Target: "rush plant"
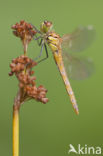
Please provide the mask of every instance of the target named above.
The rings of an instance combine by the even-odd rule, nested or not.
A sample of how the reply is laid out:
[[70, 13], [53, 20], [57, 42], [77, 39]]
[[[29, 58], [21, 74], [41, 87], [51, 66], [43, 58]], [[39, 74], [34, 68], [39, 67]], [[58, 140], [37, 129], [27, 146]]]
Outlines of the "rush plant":
[[35, 83], [36, 77], [32, 75], [34, 74], [33, 67], [34, 67], [38, 64], [37, 63], [27, 56], [27, 53], [28, 45], [31, 41], [36, 33], [36, 31], [34, 30], [32, 25], [24, 21], [20, 21], [20, 23], [17, 23], [11, 27], [13, 29], [13, 33], [15, 36], [20, 38], [23, 46], [23, 55], [20, 56], [12, 60], [12, 61], [10, 64], [11, 71], [9, 74], [9, 76], [11, 76], [15, 75], [17, 79], [19, 84], [18, 86], [19, 88], [16, 96], [14, 100], [13, 109], [13, 156], [19, 156], [19, 112], [22, 104], [23, 104], [27, 101], [33, 99], [40, 102], [44, 103], [44, 104], [48, 102], [48, 98], [46, 98], [46, 95], [47, 91], [41, 84], [38, 88]]

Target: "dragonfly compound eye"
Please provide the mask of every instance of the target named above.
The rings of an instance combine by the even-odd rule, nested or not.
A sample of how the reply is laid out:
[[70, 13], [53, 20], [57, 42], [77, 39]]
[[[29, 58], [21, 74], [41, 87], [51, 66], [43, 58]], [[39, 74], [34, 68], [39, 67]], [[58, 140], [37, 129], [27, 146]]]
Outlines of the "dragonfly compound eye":
[[46, 26], [47, 27], [51, 27], [52, 26], [52, 22], [48, 21], [44, 21], [44, 23]]
[[48, 21], [45, 21], [41, 24], [40, 28], [41, 32], [46, 33], [52, 29], [52, 22]]

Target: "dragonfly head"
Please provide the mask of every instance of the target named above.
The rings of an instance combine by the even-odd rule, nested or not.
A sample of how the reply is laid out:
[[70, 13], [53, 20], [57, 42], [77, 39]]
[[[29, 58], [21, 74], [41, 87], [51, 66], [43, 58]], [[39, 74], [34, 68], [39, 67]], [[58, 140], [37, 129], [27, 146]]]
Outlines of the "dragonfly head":
[[52, 22], [48, 21], [44, 21], [43, 23], [42, 21], [40, 28], [41, 32], [46, 33], [51, 30], [53, 25], [52, 26]]

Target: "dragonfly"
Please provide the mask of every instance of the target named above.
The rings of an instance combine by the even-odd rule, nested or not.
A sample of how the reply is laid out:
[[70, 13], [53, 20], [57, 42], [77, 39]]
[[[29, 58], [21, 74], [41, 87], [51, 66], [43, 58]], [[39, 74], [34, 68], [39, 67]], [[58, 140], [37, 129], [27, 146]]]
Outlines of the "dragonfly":
[[92, 71], [93, 73], [94, 67], [92, 62], [90, 59], [86, 58], [79, 57], [74, 55], [74, 54], [84, 50], [91, 44], [95, 36], [95, 31], [93, 27], [93, 26], [90, 25], [85, 27], [81, 26], [80, 26], [73, 31], [72, 33], [63, 35], [62, 37], [53, 30], [53, 26], [52, 22], [48, 21], [43, 21], [40, 26], [40, 30], [39, 30], [33, 25], [32, 25], [39, 35], [39, 36], [36, 35], [34, 39], [35, 40], [37, 40], [39, 46], [41, 46], [40, 54], [39, 55], [35, 60], [41, 57], [43, 50], [44, 47], [45, 49], [46, 55], [47, 56], [39, 61], [40, 62], [48, 58], [48, 54], [47, 45], [49, 46], [52, 52], [54, 59], [59, 71], [64, 83], [65, 87], [70, 98], [71, 103], [76, 114], [78, 115], [79, 113], [78, 105], [73, 91], [70, 83], [69, 78], [80, 80], [84, 79], [91, 75]]

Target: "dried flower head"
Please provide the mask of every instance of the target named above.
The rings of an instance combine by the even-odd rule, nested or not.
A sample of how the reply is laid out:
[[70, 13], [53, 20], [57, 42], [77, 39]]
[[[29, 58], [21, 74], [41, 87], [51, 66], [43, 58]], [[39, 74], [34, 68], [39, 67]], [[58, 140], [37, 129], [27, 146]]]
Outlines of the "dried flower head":
[[47, 103], [48, 102], [48, 98], [46, 98], [46, 96], [47, 90], [41, 85], [38, 87], [36, 87], [36, 83], [35, 82], [36, 78], [37, 77], [33, 76], [34, 71], [32, 71], [32, 67], [36, 66], [36, 62], [35, 62], [31, 59], [26, 56], [22, 55], [23, 56], [18, 57], [15, 59], [13, 59], [11, 65], [10, 63], [11, 73], [10, 71], [9, 76], [13, 76], [11, 75], [15, 74], [19, 82], [19, 91], [17, 96], [15, 100], [17, 105], [18, 102], [18, 106], [19, 108], [21, 104], [26, 101], [32, 99], [34, 99], [43, 103]]
[[24, 45], [24, 43], [28, 44], [32, 39], [35, 34], [37, 33], [36, 30], [35, 31], [32, 25], [28, 23], [23, 20], [21, 21], [19, 22], [21, 23], [17, 23], [11, 27], [14, 31], [13, 30], [14, 35], [20, 38], [21, 38], [21, 39], [23, 43]]

